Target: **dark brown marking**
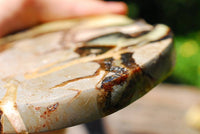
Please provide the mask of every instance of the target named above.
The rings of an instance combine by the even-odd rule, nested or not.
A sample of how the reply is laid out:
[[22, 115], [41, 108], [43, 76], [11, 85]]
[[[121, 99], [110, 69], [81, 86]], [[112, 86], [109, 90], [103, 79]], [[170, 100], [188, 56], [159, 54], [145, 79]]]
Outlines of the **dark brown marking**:
[[[115, 60], [112, 57], [108, 58], [107, 58], [103, 60], [95, 61], [100, 64], [102, 70], [105, 70], [107, 72], [101, 80], [102, 81], [101, 84], [101, 88], [105, 90], [106, 91], [111, 91], [113, 90], [113, 86], [121, 84], [127, 79], [128, 75], [128, 70], [124, 68], [117, 66], [113, 66], [113, 60]], [[113, 72], [114, 74], [110, 76], [106, 77], [106, 76], [108, 73], [109, 72]]]
[[[129, 70], [128, 74], [123, 76], [121, 80], [115, 82], [118, 84], [123, 83], [125, 80], [128, 83], [126, 89], [123, 93], [119, 100], [120, 101], [115, 104], [112, 104], [111, 100], [112, 96], [112, 91], [110, 90], [102, 90], [101, 94], [98, 97], [98, 103], [99, 107], [102, 111], [102, 113], [104, 116], [112, 113], [120, 109], [121, 109], [131, 103], [132, 98], [137, 90], [135, 89], [140, 88], [141, 82], [143, 82], [142, 78], [144, 77], [142, 73], [143, 73], [140, 67], [138, 66], [134, 68]], [[110, 89], [111, 82], [110, 85], [108, 86]]]
[[[117, 66], [113, 66], [112, 63], [113, 65], [113, 60], [115, 60], [111, 57], [109, 58], [107, 58], [103, 60], [95, 61], [100, 64], [102, 70], [105, 70], [106, 72], [105, 74], [101, 80], [101, 89], [104, 89], [106, 91], [111, 91], [113, 90], [113, 86], [121, 84], [127, 79], [128, 75], [128, 70], [124, 68]], [[110, 76], [106, 77], [106, 76], [108, 73], [109, 72], [113, 72], [114, 74]]]
[[53, 104], [47, 107], [47, 111], [49, 112], [53, 112], [58, 108], [59, 104], [60, 103], [56, 103], [54, 104]]
[[105, 89], [107, 91], [112, 91], [113, 90], [113, 86], [118, 85], [120, 85], [124, 83], [124, 80], [125, 82], [128, 76], [128, 74], [120, 75], [118, 75], [114, 74], [114, 75], [106, 77], [102, 82], [101, 88]]
[[101, 60], [96, 61], [99, 65], [100, 63], [101, 69], [102, 69], [106, 71], [110, 71], [110, 70], [112, 66], [113, 60], [115, 60], [111, 57], [109, 58], [108, 58]]
[[113, 72], [119, 75], [127, 74], [128, 72], [129, 71], [125, 68], [124, 68], [117, 66], [113, 66], [110, 68], [110, 72]]
[[[100, 92], [97, 98], [98, 102], [98, 106], [101, 111], [103, 116], [107, 115], [116, 111], [130, 104], [132, 99], [136, 92], [137, 96], [138, 94], [137, 92], [141, 85], [145, 84], [145, 87], [148, 87], [148, 84], [152, 82], [149, 81], [149, 79], [143, 80], [144, 77], [146, 79], [146, 75], [143, 72], [141, 68], [137, 65], [132, 57], [133, 53], [132, 52], [128, 53], [125, 53], [121, 54], [121, 56], [122, 64], [126, 67], [115, 66], [112, 64], [114, 59], [110, 58], [109, 58], [105, 60], [98, 61], [99, 64], [101, 64], [101, 68], [107, 71], [106, 75], [110, 72], [114, 73], [113, 75], [106, 77], [104, 76], [102, 80], [101, 86], [99, 90]], [[121, 100], [113, 105], [111, 100], [112, 96], [113, 88], [116, 85], [122, 85], [126, 82], [128, 86], [124, 88], [126, 88], [119, 100]], [[142, 89], [140, 93], [138, 93], [142, 95], [147, 91]], [[105, 67], [105, 62], [106, 60], [109, 64]], [[147, 85], [145, 82], [148, 80]]]
[[128, 76], [128, 70], [127, 70], [124, 68], [116, 66], [112, 67], [111, 66], [110, 72], [112, 72], [116, 73], [110, 76], [106, 77], [105, 78], [102, 82], [101, 84], [101, 88], [105, 89], [105, 91], [111, 91], [113, 90], [113, 86], [117, 85], [121, 85], [122, 84], [127, 80]]
[[[98, 63], [101, 63], [102, 69], [106, 70], [106, 72], [102, 79], [101, 80], [101, 86], [100, 88], [101, 89], [97, 88], [100, 92], [97, 98], [98, 102], [98, 106], [102, 111], [104, 116], [110, 114], [108, 113], [112, 113], [113, 109], [115, 112], [117, 108], [114, 108], [114, 107], [111, 101], [112, 94], [113, 88], [116, 85], [123, 85], [125, 81], [128, 81], [129, 72], [130, 71], [125, 68], [117, 66], [113, 66], [112, 64], [113, 58], [109, 58], [104, 60], [98, 61]], [[113, 72], [114, 74], [110, 76], [106, 77], [106, 76], [109, 72]], [[109, 67], [108, 64], [106, 67], [105, 61], [109, 63]]]
[[121, 56], [122, 64], [129, 68], [133, 68], [137, 67], [137, 66], [134, 59], [132, 57], [133, 53], [129, 52], [127, 53], [125, 53], [121, 54]]
[[36, 111], [40, 110], [41, 107], [35, 107], [35, 110], [38, 110]]
[[57, 103], [53, 104], [48, 106], [46, 112], [45, 110], [41, 116], [40, 114], [40, 118], [46, 119], [46, 118], [50, 117], [51, 113], [56, 111], [59, 105], [58, 101]]
[[78, 48], [74, 51], [77, 53], [82, 57], [87, 56], [92, 54], [99, 55], [104, 53], [115, 47], [116, 46], [83, 46]]

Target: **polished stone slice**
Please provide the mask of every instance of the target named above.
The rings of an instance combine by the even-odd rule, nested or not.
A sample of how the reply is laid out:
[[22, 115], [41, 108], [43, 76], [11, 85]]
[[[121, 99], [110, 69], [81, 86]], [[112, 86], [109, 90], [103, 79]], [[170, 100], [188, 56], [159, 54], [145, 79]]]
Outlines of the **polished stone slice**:
[[167, 26], [160, 24], [153, 26], [148, 24], [143, 21], [134, 21], [124, 16], [112, 15], [93, 17], [69, 20], [45, 24], [23, 32], [0, 39], [0, 116], [1, 120], [0, 125], [0, 129], [3, 133], [40, 132], [58, 129], [71, 126], [97, 119], [103, 117], [123, 108], [142, 96], [157, 84], [167, 77], [173, 66], [174, 62], [173, 43], [171, 30]]

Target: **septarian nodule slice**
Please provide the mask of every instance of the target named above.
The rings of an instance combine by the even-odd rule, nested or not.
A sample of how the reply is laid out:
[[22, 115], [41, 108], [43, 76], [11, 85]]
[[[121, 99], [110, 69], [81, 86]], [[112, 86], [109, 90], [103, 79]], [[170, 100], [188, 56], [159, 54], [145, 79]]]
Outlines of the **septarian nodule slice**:
[[143, 21], [134, 21], [124, 16], [111, 15], [80, 19], [70, 20], [46, 24], [15, 35], [10, 36], [0, 39], [0, 117], [0, 130], [4, 133], [40, 132], [67, 127], [97, 119], [112, 113], [126, 106], [142, 96], [167, 76], [171, 70], [174, 62], [173, 55], [173, 47], [172, 34], [169, 27], [161, 24], [153, 26], [147, 24]]

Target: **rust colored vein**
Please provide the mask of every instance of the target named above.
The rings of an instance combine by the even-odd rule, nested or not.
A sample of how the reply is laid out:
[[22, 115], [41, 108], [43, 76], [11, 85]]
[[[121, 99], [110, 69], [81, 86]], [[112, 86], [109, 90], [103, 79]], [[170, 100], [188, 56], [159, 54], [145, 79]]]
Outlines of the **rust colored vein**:
[[18, 112], [16, 103], [17, 89], [18, 85], [16, 81], [11, 81], [13, 82], [9, 82], [6, 86], [5, 84], [5, 88], [7, 88], [7, 91], [5, 95], [1, 101], [0, 106], [0, 108], [5, 116], [7, 117], [10, 123], [16, 132], [16, 133], [27, 134], [27, 130], [23, 121], [21, 117], [19, 112]]
[[[31, 79], [44, 76], [49, 74], [63, 69], [73, 65], [82, 63], [89, 62], [96, 60], [105, 59], [109, 57], [113, 57], [117, 59], [121, 58], [120, 57], [119, 55], [122, 53], [129, 50], [122, 49], [122, 48], [135, 44], [142, 44], [140, 43], [146, 44], [152, 41], [150, 37], [148, 35], [152, 33], [150, 31], [148, 34], [137, 37], [136, 39], [131, 39], [133, 40], [123, 42], [116, 44], [116, 47], [111, 49], [104, 53], [96, 56], [97, 55], [91, 56], [87, 56], [87, 52], [84, 56], [86, 57], [81, 57], [77, 59], [75, 59], [63, 65], [58, 66], [49, 68], [49, 70], [47, 67], [47, 71], [43, 72], [39, 72], [40, 70], [41, 69], [37, 69], [36, 71], [25, 74], [25, 78], [30, 79]], [[171, 30], [167, 29], [165, 34], [160, 38], [162, 38], [169, 34]], [[156, 32], [158, 32], [157, 30]]]
[[98, 69], [94, 74], [87, 76], [77, 78], [66, 81], [59, 84], [51, 88], [51, 89], [54, 88], [62, 87], [68, 84], [69, 83], [83, 79], [90, 78], [91, 78], [100, 74], [100, 69]]
[[[57, 66], [55, 65], [65, 61], [70, 61], [72, 59], [65, 60], [67, 59], [64, 59], [51, 63], [45, 65], [34, 70], [36, 71], [33, 72], [38, 72], [44, 69], [46, 69], [50, 68], [54, 66]], [[26, 73], [25, 76], [27, 76]]]
[[77, 89], [70, 89], [68, 90], [76, 91], [78, 93], [68, 102], [69, 104], [73, 101], [80, 95], [82, 91]]
[[97, 56], [90, 56], [84, 57], [70, 61], [67, 63], [63, 65], [50, 68], [50, 69], [44, 72], [39, 73], [38, 70], [34, 72], [26, 74], [25, 73], [25, 78], [27, 79], [31, 79], [39, 77], [46, 75], [47, 75], [56, 71], [58, 71], [73, 65], [83, 63], [90, 62], [96, 60], [104, 59], [110, 57], [114, 57], [118, 58], [120, 54], [125, 52], [128, 50], [119, 50], [117, 51], [113, 50], [113, 51], [111, 50], [101, 55]]

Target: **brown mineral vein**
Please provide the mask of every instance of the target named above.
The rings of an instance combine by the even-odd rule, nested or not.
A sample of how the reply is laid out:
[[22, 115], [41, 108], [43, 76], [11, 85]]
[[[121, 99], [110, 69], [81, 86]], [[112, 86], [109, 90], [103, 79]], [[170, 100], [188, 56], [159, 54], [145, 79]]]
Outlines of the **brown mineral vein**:
[[91, 78], [100, 74], [100, 69], [98, 69], [94, 74], [90, 75], [77, 78], [66, 81], [63, 82], [57, 85], [56, 85], [50, 89], [54, 88], [61, 87], [62, 87], [66, 85], [71, 82], [77, 81], [82, 79]]
[[8, 119], [10, 123], [16, 132], [17, 133], [24, 134], [28, 134], [27, 130], [23, 121], [19, 112], [18, 112], [16, 103], [17, 89], [18, 85], [16, 81], [9, 81], [11, 82], [7, 82], [9, 83], [5, 85], [5, 88], [7, 88], [6, 94], [5, 95], [1, 101], [0, 104], [0, 108], [2, 112]]
[[51, 73], [55, 72], [73, 65], [82, 63], [89, 62], [96, 60], [104, 59], [110, 57], [114, 57], [119, 59], [120, 56], [119, 55], [125, 51], [129, 51], [127, 50], [122, 49], [123, 47], [130, 46], [134, 44], [136, 44], [143, 45], [155, 40], [157, 40], [164, 37], [165, 36], [169, 34], [169, 28], [162, 25], [157, 25], [153, 30], [145, 35], [141, 36], [137, 38], [135, 38], [128, 40], [123, 40], [117, 43], [116, 46], [118, 46], [100, 55], [95, 56], [90, 56], [82, 57], [78, 59], [73, 60], [63, 65], [59, 66], [53, 67], [44, 72], [39, 72], [39, 71], [37, 68], [36, 71], [25, 74], [25, 78], [30, 79], [36, 78], [39, 77], [50, 74]]
[[25, 73], [25, 78], [30, 79], [31, 79], [39, 77], [55, 72], [73, 65], [83, 63], [90, 62], [96, 60], [104, 59], [110, 57], [119, 57], [120, 54], [126, 52], [126, 50], [117, 51], [117, 53], [114, 49], [113, 51], [111, 50], [101, 55], [97, 56], [90, 56], [84, 57], [77, 59], [72, 60], [65, 64], [60, 66], [58, 66], [51, 68], [45, 72], [43, 72], [39, 73], [38, 70], [34, 72], [26, 74]]
[[77, 89], [70, 89], [68, 90], [76, 91], [78, 93], [67, 103], [69, 104], [75, 100], [76, 100], [76, 98], [80, 95], [82, 91]]

